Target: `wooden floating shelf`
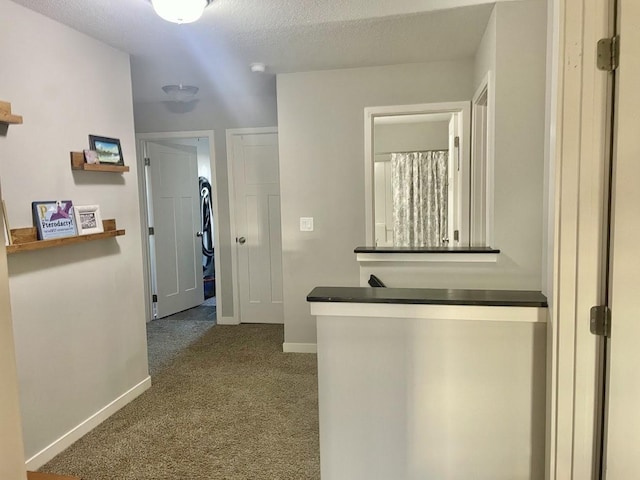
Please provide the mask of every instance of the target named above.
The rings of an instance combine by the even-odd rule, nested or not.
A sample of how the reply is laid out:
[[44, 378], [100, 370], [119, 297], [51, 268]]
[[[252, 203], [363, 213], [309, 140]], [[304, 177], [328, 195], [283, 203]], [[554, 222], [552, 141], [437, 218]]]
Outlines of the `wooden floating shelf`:
[[27, 471], [27, 480], [82, 480], [78, 477], [52, 474]]
[[5, 246], [7, 254], [11, 254], [61, 246], [82, 243], [125, 235], [125, 230], [120, 230], [116, 229], [116, 221], [113, 219], [103, 220], [104, 232], [85, 235], [81, 235], [59, 238], [44, 240], [37, 240], [37, 231], [36, 227], [31, 227], [11, 229], [12, 245]]
[[129, 172], [130, 170], [129, 166], [109, 164], [89, 164], [85, 162], [84, 156], [84, 152], [71, 152], [71, 166], [72, 170], [94, 171], [99, 172], [109, 172], [116, 173]]
[[0, 123], [7, 124], [23, 124], [23, 117], [19, 115], [12, 114], [11, 109], [11, 104], [8, 102], [0, 101]]

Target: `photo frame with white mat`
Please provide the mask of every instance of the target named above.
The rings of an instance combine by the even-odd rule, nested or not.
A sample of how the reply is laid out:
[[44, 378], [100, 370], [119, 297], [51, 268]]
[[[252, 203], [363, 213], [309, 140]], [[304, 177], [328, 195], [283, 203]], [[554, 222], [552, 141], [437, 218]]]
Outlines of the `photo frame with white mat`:
[[85, 235], [98, 233], [102, 233], [104, 230], [99, 205], [87, 205], [83, 206], [75, 206], [73, 207], [78, 233], [78, 235]]

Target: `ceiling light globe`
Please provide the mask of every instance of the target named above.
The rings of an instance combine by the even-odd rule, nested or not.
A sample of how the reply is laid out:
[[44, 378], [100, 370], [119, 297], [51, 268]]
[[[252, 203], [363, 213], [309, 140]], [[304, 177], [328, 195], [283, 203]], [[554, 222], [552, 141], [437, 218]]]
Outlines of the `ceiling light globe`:
[[204, 9], [208, 5], [208, 0], [151, 0], [154, 10], [160, 17], [169, 22], [181, 24], [194, 22], [202, 16]]

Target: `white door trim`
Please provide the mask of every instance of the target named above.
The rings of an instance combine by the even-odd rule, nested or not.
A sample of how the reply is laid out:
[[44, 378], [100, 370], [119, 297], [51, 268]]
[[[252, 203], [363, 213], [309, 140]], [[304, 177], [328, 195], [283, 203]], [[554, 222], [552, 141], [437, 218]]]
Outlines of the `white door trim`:
[[[218, 200], [217, 196], [219, 191], [216, 171], [214, 130], [204, 130], [201, 131], [142, 133], [136, 134], [136, 141], [138, 180], [138, 186], [140, 202], [140, 211], [143, 253], [143, 267], [145, 282], [144, 288], [145, 296], [145, 306], [146, 322], [152, 320], [153, 316], [151, 293], [150, 252], [148, 230], [148, 202], [144, 167], [145, 142], [156, 140], [202, 138], [208, 138], [211, 174], [211, 183], [215, 190], [212, 199], [212, 204], [214, 219], [219, 222]], [[218, 314], [217, 323], [221, 323], [222, 305], [221, 285], [222, 285], [221, 269], [219, 227], [214, 228], [214, 239], [216, 247], [214, 251], [214, 257], [216, 300], [216, 310]]]
[[[472, 138], [471, 153], [471, 166], [470, 170], [471, 186], [470, 197], [472, 204], [481, 202], [483, 206], [484, 217], [482, 221], [484, 225], [484, 236], [482, 245], [493, 245], [494, 207], [494, 174], [495, 140], [495, 85], [493, 72], [489, 70], [479, 84], [472, 98], [471, 117], [471, 134]], [[480, 169], [476, 155], [476, 142], [474, 138], [478, 128], [478, 120], [476, 110], [476, 106], [485, 91], [487, 95], [486, 116], [485, 150]], [[475, 225], [478, 221], [475, 215], [475, 207], [470, 212], [470, 239], [476, 239], [477, 228]], [[478, 192], [473, 189], [477, 185], [477, 179], [480, 172], [483, 177], [484, 189]]]
[[551, 169], [555, 178], [555, 191], [553, 201], [554, 218], [553, 285], [551, 296], [551, 331], [548, 343], [549, 361], [549, 393], [547, 453], [547, 479], [591, 479], [593, 471], [595, 427], [595, 409], [597, 405], [596, 370], [597, 341], [589, 332], [589, 308], [598, 303], [601, 277], [600, 263], [605, 174], [604, 170], [607, 81], [608, 74], [597, 70], [595, 49], [597, 40], [608, 35], [608, 0], [551, 0], [557, 23], [548, 27], [558, 29], [553, 50], [557, 69], [551, 92], [557, 92], [556, 125], [551, 119], [552, 156], [556, 160]]
[[237, 236], [234, 176], [233, 167], [235, 156], [233, 146], [233, 137], [248, 134], [278, 134], [278, 127], [257, 127], [253, 128], [235, 128], [226, 130], [227, 164], [227, 170], [229, 197], [230, 239], [232, 262], [233, 305], [233, 324], [241, 324], [239, 293], [239, 285], [237, 244], [235, 240]]

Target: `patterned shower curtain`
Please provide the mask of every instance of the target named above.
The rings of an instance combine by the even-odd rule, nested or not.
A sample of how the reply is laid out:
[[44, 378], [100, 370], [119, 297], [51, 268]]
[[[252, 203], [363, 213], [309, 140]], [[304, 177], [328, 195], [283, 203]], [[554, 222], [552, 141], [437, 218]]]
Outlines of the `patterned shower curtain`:
[[401, 153], [391, 153], [394, 233], [394, 246], [446, 246], [442, 239], [447, 237], [448, 161], [448, 151], [429, 151], [425, 152]]

